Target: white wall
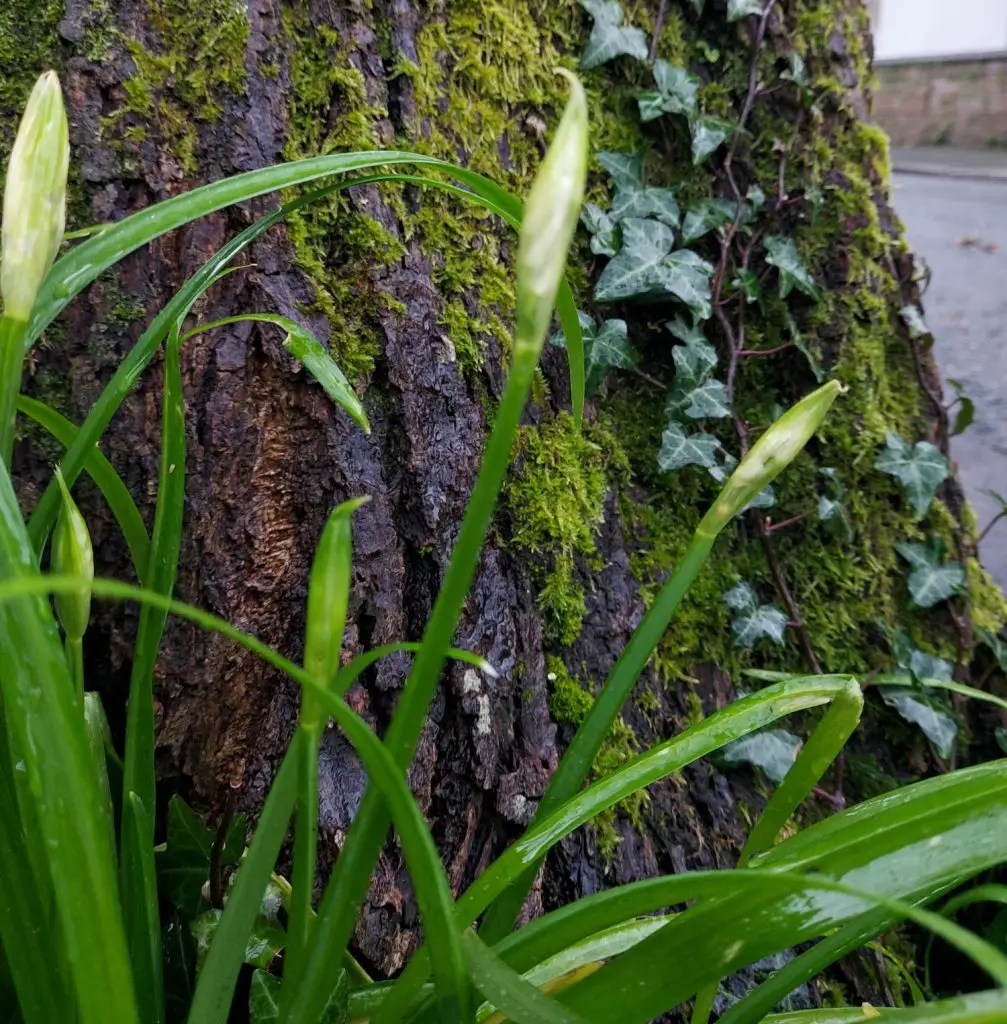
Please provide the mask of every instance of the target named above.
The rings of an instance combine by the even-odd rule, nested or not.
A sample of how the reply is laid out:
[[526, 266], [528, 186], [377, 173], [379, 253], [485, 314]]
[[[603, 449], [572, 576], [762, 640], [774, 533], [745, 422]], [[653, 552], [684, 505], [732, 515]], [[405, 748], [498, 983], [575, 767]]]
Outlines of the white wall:
[[1007, 0], [874, 0], [868, 1], [875, 19], [874, 27], [876, 59], [880, 61], [898, 59], [931, 58], [1007, 52]]

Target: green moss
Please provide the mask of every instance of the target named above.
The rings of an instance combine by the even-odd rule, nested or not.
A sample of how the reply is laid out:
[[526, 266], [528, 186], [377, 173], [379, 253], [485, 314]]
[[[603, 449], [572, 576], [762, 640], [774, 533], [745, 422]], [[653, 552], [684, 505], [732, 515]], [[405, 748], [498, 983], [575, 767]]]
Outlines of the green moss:
[[245, 0], [154, 0], [146, 5], [146, 20], [155, 41], [149, 48], [141, 39], [126, 39], [126, 47], [135, 67], [132, 75], [124, 84], [125, 102], [105, 124], [118, 127], [123, 138], [141, 142], [153, 130], [161, 141], [178, 159], [185, 174], [196, 173], [197, 123], [214, 123], [222, 113], [221, 100], [226, 96], [243, 94], [245, 83], [245, 46], [249, 30]]
[[55, 28], [65, 12], [63, 0], [6, 0], [0, 6], [0, 141], [0, 166], [4, 166], [13, 140], [19, 115], [38, 74], [55, 64], [58, 52], [58, 38]]
[[505, 501], [513, 522], [509, 543], [531, 554], [541, 581], [538, 599], [543, 616], [548, 640], [566, 647], [578, 637], [586, 610], [583, 586], [575, 580], [574, 558], [577, 554], [593, 565], [596, 557], [595, 534], [602, 520], [609, 473], [622, 463], [622, 456], [610, 435], [600, 427], [590, 427], [579, 433], [570, 414], [563, 412], [538, 428], [522, 427], [516, 446], [516, 469], [506, 485]]
[[[555, 722], [576, 728], [582, 722], [593, 705], [595, 699], [568, 670], [560, 657], [548, 656], [546, 662], [550, 687], [549, 702], [550, 714]], [[606, 865], [611, 865], [621, 839], [615, 827], [618, 813], [622, 812], [637, 830], [642, 827], [642, 816], [650, 801], [645, 791], [640, 791], [598, 815], [591, 823], [598, 851]], [[631, 728], [619, 717], [613, 724], [592, 765], [592, 778], [603, 778], [620, 768], [637, 754], [638, 748], [637, 740]]]

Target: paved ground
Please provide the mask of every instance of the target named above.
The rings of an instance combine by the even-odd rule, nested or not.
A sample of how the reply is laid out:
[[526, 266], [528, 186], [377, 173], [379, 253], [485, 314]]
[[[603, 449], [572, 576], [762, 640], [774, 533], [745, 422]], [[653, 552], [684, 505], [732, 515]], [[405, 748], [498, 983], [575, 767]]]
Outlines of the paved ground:
[[[980, 491], [987, 487], [1007, 496], [1007, 161], [998, 153], [988, 165], [958, 159], [967, 176], [946, 177], [930, 173], [899, 173], [908, 164], [895, 156], [894, 205], [905, 224], [911, 245], [931, 266], [934, 278], [924, 300], [928, 323], [935, 337], [935, 355], [944, 378], [958, 378], [977, 406], [975, 424], [952, 441], [952, 454], [959, 467], [961, 480], [983, 526], [995, 515], [997, 505]], [[1007, 588], [1007, 523], [997, 524], [982, 545], [983, 561], [1003, 588]], [[971, 178], [970, 167], [988, 180]], [[926, 165], [924, 153], [914, 171]], [[1003, 180], [998, 180], [997, 169], [1004, 169]]]

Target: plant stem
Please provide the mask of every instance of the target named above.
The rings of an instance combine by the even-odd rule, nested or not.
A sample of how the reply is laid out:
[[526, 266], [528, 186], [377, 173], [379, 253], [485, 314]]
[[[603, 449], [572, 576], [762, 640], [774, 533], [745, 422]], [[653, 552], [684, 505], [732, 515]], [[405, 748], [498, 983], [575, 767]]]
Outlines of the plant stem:
[[65, 637], [65, 651], [77, 700], [82, 714], [84, 710], [84, 673], [82, 639]]
[[20, 392], [24, 357], [24, 341], [28, 324], [5, 315], [0, 318], [0, 457], [7, 468], [11, 465], [15, 436], [17, 398]]
[[288, 950], [284, 965], [284, 983], [296, 988], [300, 985], [304, 972], [314, 924], [314, 915], [312, 907], [317, 851], [318, 778], [319, 732], [303, 713], [299, 731], [301, 735], [298, 762], [298, 801], [295, 814], [294, 835], [294, 849], [288, 935]]

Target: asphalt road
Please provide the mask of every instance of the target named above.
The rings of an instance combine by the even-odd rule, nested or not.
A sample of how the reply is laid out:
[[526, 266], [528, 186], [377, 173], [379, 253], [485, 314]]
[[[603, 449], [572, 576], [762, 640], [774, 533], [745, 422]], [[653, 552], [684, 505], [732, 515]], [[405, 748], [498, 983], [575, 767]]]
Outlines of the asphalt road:
[[[935, 337], [934, 354], [944, 379], [957, 378], [976, 405], [975, 423], [966, 431], [952, 440], [952, 457], [958, 465], [960, 478], [982, 528], [994, 517], [999, 506], [981, 491], [989, 488], [1007, 496], [1007, 181], [983, 181], [898, 173], [894, 179], [894, 205], [906, 227], [911, 246], [932, 268], [932, 281], [924, 300], [927, 322]], [[1007, 519], [994, 526], [981, 546], [981, 558], [1001, 586], [1007, 589]], [[946, 385], [946, 395], [954, 394]]]

